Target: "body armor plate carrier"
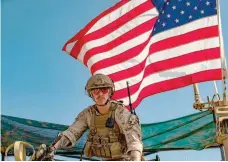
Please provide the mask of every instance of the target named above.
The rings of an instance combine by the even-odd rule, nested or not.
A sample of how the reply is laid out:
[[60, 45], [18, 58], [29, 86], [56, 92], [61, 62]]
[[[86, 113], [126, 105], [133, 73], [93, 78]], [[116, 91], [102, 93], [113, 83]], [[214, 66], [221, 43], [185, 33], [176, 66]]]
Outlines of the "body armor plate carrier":
[[108, 114], [104, 115], [97, 115], [96, 112], [96, 108], [94, 105], [91, 109], [92, 113], [91, 124], [89, 132], [88, 139], [85, 146], [84, 153], [87, 157], [98, 156], [96, 157], [109, 158], [114, 159], [119, 158], [123, 155], [126, 150], [126, 142], [124, 134], [122, 134], [116, 122], [115, 121], [115, 111], [117, 107], [117, 106], [121, 106], [117, 103], [111, 103], [111, 107]]

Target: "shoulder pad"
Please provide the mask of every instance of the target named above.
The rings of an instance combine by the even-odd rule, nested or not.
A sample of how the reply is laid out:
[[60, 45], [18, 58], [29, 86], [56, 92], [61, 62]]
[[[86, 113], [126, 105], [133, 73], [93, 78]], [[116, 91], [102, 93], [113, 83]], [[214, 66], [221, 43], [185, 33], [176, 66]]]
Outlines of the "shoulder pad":
[[118, 104], [119, 105], [123, 105], [124, 107], [123, 101], [122, 100], [118, 101], [116, 100], [112, 100], [111, 103]]
[[111, 109], [114, 110], [119, 109], [125, 107], [121, 102], [117, 101], [111, 101]]
[[87, 108], [89, 112], [94, 113], [96, 113], [96, 105], [94, 105], [96, 104], [92, 105]]
[[112, 101], [112, 105], [114, 106], [112, 106], [115, 110], [118, 109], [118, 111], [123, 112], [126, 108], [126, 107], [122, 102], [116, 101]]

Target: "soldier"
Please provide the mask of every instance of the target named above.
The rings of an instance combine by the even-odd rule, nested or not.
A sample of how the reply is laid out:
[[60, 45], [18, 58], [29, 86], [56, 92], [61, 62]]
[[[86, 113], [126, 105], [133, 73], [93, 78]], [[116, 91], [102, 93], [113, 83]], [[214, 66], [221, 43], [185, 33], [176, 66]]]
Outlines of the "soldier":
[[114, 84], [112, 80], [105, 75], [101, 74], [96, 74], [91, 77], [88, 81], [85, 88], [89, 96], [93, 99], [96, 104], [89, 107], [83, 110], [77, 117], [72, 125], [58, 137], [52, 145], [51, 149], [52, 153], [58, 149], [64, 149], [69, 148], [75, 146], [76, 141], [80, 138], [87, 128], [89, 128], [89, 133], [87, 141], [84, 148], [84, 154], [88, 157], [97, 156], [95, 157], [100, 157], [104, 160], [141, 160], [142, 153], [143, 147], [141, 139], [141, 129], [138, 121], [136, 116], [130, 113], [121, 102], [111, 101], [110, 99], [114, 92]]

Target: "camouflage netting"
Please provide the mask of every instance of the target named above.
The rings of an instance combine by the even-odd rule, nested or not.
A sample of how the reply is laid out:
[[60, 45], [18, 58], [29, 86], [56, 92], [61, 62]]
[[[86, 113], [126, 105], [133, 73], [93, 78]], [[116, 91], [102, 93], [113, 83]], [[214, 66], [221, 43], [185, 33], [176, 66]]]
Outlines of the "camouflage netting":
[[[144, 147], [144, 152], [154, 152], [166, 150], [174, 150], [185, 149], [200, 150], [212, 146], [219, 146], [214, 142], [216, 141], [215, 136], [216, 136], [215, 127], [212, 114], [208, 111], [205, 111], [172, 120], [158, 123], [146, 124], [142, 124], [143, 141]], [[68, 128], [68, 125], [62, 125], [44, 122], [3, 115], [1, 117], [1, 152], [4, 152], [5, 148], [16, 141], [25, 141], [31, 143], [36, 149], [41, 143], [50, 144], [56, 138], [57, 134]], [[85, 143], [88, 132], [87, 130], [84, 135], [80, 139], [77, 143], [75, 147], [69, 150], [60, 150], [56, 153], [63, 154], [76, 154], [80, 153]]]

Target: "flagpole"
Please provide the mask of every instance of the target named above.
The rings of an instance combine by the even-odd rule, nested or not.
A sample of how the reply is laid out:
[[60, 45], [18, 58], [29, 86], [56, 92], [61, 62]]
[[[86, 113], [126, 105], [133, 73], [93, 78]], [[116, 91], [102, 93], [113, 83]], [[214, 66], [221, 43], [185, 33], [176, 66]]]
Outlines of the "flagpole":
[[[228, 118], [227, 114], [226, 114], [228, 110], [226, 94], [226, 83], [227, 73], [226, 60], [225, 55], [223, 38], [222, 31], [221, 19], [220, 6], [220, 0], [216, 0], [217, 15], [218, 21], [219, 36], [220, 48], [221, 63], [222, 71], [222, 78], [223, 96], [223, 104], [216, 106], [215, 105], [215, 110], [218, 114], [219, 116], [218, 120], [218, 124], [216, 124], [217, 130], [217, 141], [220, 141], [223, 145], [224, 146], [225, 160], [228, 160], [228, 137], [227, 139], [228, 133], [227, 135], [228, 130], [227, 126]], [[223, 108], [223, 111], [219, 111], [222, 110]]]
[[227, 72], [225, 53], [224, 49], [224, 45], [222, 31], [221, 19], [220, 6], [220, 0], [216, 0], [217, 4], [216, 3], [217, 11], [218, 24], [219, 30], [219, 34], [220, 50], [221, 61], [222, 73], [222, 77], [223, 93], [223, 97], [224, 105], [227, 105], [226, 92], [226, 86]]
[[[224, 161], [225, 161], [225, 156], [224, 147], [225, 146], [221, 145], [218, 147], [220, 148], [221, 156], [221, 160]], [[218, 101], [220, 100], [218, 91], [216, 83], [216, 81], [213, 81], [214, 85], [214, 94], [215, 92], [214, 96], [216, 96]], [[216, 119], [214, 109], [213, 112], [214, 121], [216, 124]]]

